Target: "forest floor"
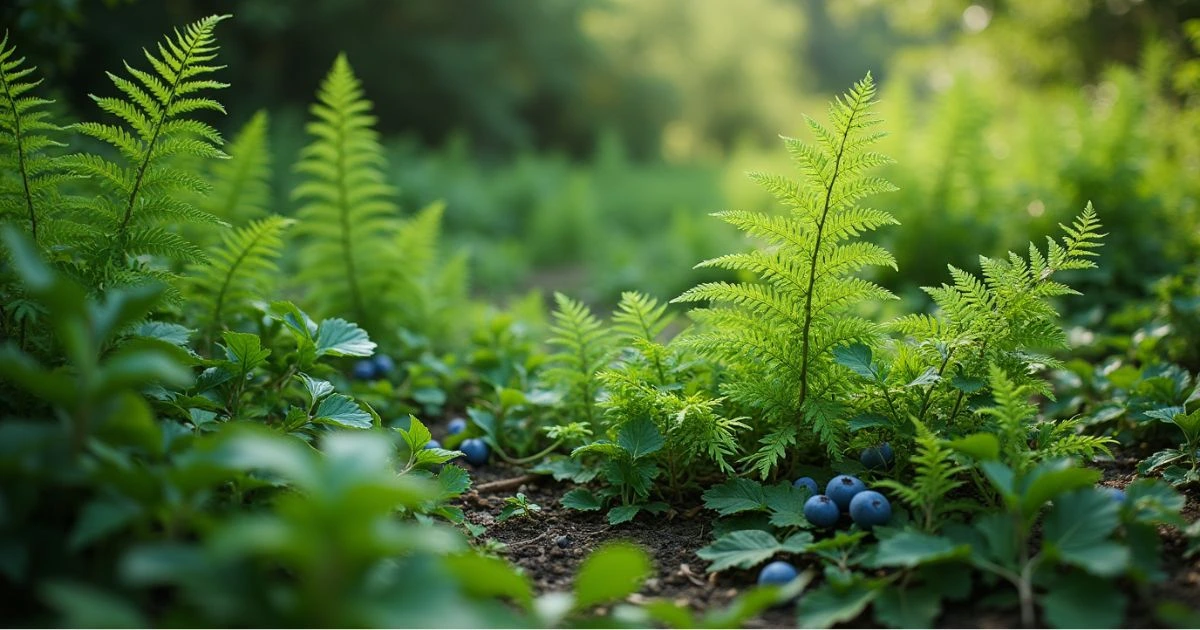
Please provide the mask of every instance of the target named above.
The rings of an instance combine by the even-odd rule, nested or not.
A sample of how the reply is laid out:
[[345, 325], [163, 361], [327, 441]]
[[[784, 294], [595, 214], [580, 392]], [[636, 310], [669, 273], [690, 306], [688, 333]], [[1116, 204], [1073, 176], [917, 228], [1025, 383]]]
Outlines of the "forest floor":
[[[471, 470], [474, 486], [460, 501], [469, 522], [487, 527], [485, 536], [508, 546], [502, 555], [523, 569], [532, 580], [538, 593], [568, 590], [583, 558], [600, 545], [617, 540], [638, 543], [653, 556], [656, 572], [631, 599], [665, 598], [689, 605], [695, 612], [726, 605], [744, 589], [754, 584], [756, 572], [735, 569], [707, 575], [707, 562], [696, 556], [696, 550], [710, 543], [712, 515], [701, 508], [699, 502], [690, 510], [657, 516], [641, 515], [632, 522], [614, 526], [608, 524], [602, 511], [582, 512], [563, 508], [558, 501], [573, 485], [545, 476], [528, 475], [523, 469], [501, 463]], [[1152, 599], [1138, 594], [1132, 583], [1128, 591], [1131, 601], [1126, 621], [1128, 628], [1163, 627], [1153, 614], [1153, 605], [1165, 599], [1176, 600], [1200, 611], [1200, 561], [1183, 559], [1188, 541], [1179, 531], [1163, 527], [1162, 532], [1164, 582], [1151, 586]], [[1016, 607], [1003, 610], [982, 607], [977, 596], [964, 602], [948, 603], [937, 624], [942, 628], [1012, 628], [1021, 626]], [[1136, 478], [1134, 472], [1138, 458], [1120, 457], [1098, 464], [1104, 473], [1103, 484], [1122, 489]], [[505, 498], [513, 496], [520, 491], [543, 509], [535, 518], [514, 518], [501, 523], [495, 523]], [[772, 608], [746, 625], [751, 628], [785, 628], [797, 626], [794, 605]], [[1191, 522], [1200, 517], [1200, 500], [1191, 492], [1183, 515]], [[868, 611], [845, 627], [879, 627]], [[796, 567], [801, 570], [811, 565], [819, 571], [816, 561]]]

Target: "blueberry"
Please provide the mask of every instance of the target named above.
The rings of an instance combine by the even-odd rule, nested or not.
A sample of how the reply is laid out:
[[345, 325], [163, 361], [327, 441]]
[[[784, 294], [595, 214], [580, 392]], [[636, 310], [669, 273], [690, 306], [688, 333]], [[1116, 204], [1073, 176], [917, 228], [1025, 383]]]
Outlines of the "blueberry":
[[831, 480], [827, 485], [825, 494], [834, 501], [841, 511], [847, 511], [853, 497], [866, 489], [865, 484], [857, 478], [849, 475], [839, 475]]
[[447, 433], [450, 435], [455, 435], [461, 433], [467, 429], [467, 422], [462, 418], [457, 417], [450, 420], [447, 426]]
[[423, 448], [426, 449], [438, 449], [443, 448], [441, 444], [438, 440], [434, 439], [430, 439]]
[[1124, 503], [1126, 498], [1126, 494], [1123, 490], [1116, 488], [1107, 488], [1107, 490], [1113, 500], [1118, 503]]
[[886, 441], [882, 444], [864, 449], [859, 458], [861, 463], [868, 469], [881, 469], [890, 467], [894, 461], [894, 453], [892, 448]]
[[556, 545], [560, 548], [566, 549], [570, 545], [570, 538], [565, 535], [559, 535], [555, 540]]
[[819, 494], [811, 497], [804, 504], [803, 512], [806, 519], [815, 526], [825, 528], [836, 526], [840, 516], [840, 511], [837, 505], [828, 496]]
[[392, 358], [385, 354], [378, 354], [373, 357], [373, 362], [376, 375], [379, 377], [385, 376], [391, 373], [396, 367]]
[[774, 561], [763, 567], [759, 574], [757, 582], [760, 586], [769, 584], [778, 585], [783, 585], [787, 584], [797, 577], [797, 571], [795, 567], [789, 563], [782, 561]]
[[377, 376], [377, 371], [375, 363], [367, 359], [355, 362], [353, 369], [353, 377], [360, 380], [374, 380]]
[[487, 463], [490, 452], [488, 445], [481, 439], [475, 438], [463, 440], [458, 449], [464, 453], [466, 460], [471, 464], [475, 466], [481, 466]]
[[886, 497], [876, 491], [866, 490], [856, 494], [850, 503], [850, 514], [855, 523], [865, 529], [870, 529], [877, 525], [884, 525], [891, 519], [891, 507]]
[[810, 477], [802, 477], [795, 480], [792, 485], [796, 488], [808, 488], [810, 496], [819, 494], [819, 489], [817, 483]]

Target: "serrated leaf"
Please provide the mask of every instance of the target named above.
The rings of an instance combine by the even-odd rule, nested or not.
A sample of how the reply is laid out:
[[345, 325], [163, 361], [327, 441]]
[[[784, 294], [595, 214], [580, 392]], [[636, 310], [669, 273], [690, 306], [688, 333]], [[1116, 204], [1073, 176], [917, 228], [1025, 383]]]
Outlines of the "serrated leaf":
[[1113, 577], [1123, 573], [1129, 563], [1130, 555], [1128, 548], [1108, 539], [1119, 523], [1119, 506], [1108, 493], [1094, 488], [1087, 488], [1058, 496], [1054, 501], [1054, 506], [1044, 520], [1044, 545], [1063, 562], [1077, 566], [1097, 575]]
[[1154, 524], [1166, 524], [1183, 529], [1188, 523], [1180, 514], [1186, 503], [1185, 497], [1171, 486], [1156, 479], [1139, 479], [1125, 487], [1126, 503], [1129, 508], [1131, 518], [1139, 522]]
[[602, 509], [602, 502], [595, 494], [586, 489], [576, 488], [564, 494], [560, 500], [560, 504], [567, 508], [582, 511], [592, 511]]
[[867, 428], [884, 427], [889, 427], [893, 423], [887, 417], [876, 413], [862, 413], [850, 419], [848, 424], [850, 432], [856, 432]]
[[897, 567], [912, 568], [922, 564], [957, 557], [963, 557], [971, 552], [969, 546], [956, 544], [948, 538], [914, 531], [903, 531], [880, 541], [876, 549], [872, 565], [878, 567]]
[[855, 585], [843, 591], [837, 591], [827, 584], [803, 596], [798, 605], [797, 625], [803, 628], [829, 628], [836, 624], [850, 621], [859, 616], [877, 595], [878, 591], [870, 589], [861, 584]]
[[301, 381], [304, 386], [309, 398], [309, 402], [310, 406], [315, 404], [334, 391], [334, 387], [330, 382], [314, 378], [302, 372], [297, 374], [295, 378]]
[[232, 366], [237, 375], [243, 376], [264, 364], [267, 357], [271, 354], [271, 350], [262, 348], [260, 336], [249, 333], [241, 333], [230, 331], [225, 331], [221, 334], [225, 342], [226, 359]]
[[951, 449], [969, 456], [978, 461], [995, 460], [999, 458], [999, 442], [995, 435], [983, 433], [976, 433], [946, 443]]
[[747, 511], [768, 509], [765, 493], [761, 484], [751, 480], [735, 477], [704, 492], [702, 496], [705, 507], [717, 511], [720, 515], [725, 516]]
[[607, 515], [607, 520], [610, 525], [618, 525], [632, 520], [641, 510], [641, 505], [623, 505], [614, 507], [610, 509]]
[[372, 426], [372, 419], [369, 413], [362, 410], [354, 400], [347, 396], [339, 394], [332, 394], [321, 401], [312, 419], [313, 422], [329, 423], [351, 428], [367, 429]]
[[609, 543], [589, 555], [581, 564], [574, 584], [575, 610], [585, 610], [597, 605], [621, 599], [635, 592], [651, 571], [650, 559], [643, 550], [632, 545], [621, 543]]
[[664, 444], [663, 438], [652, 421], [645, 418], [638, 418], [624, 424], [618, 432], [616, 443], [629, 453], [632, 458], [637, 459], [656, 452], [662, 448]]
[[468, 595], [481, 598], [506, 597], [526, 611], [530, 610], [533, 604], [533, 588], [529, 578], [520, 573], [508, 563], [498, 558], [469, 553], [449, 556], [442, 561], [443, 566], [455, 577], [458, 585]]
[[350, 357], [365, 357], [372, 356], [377, 345], [369, 339], [367, 332], [355, 324], [340, 318], [330, 318], [322, 321], [318, 328], [315, 343], [317, 356]]
[[1076, 467], [1068, 460], [1053, 460], [1040, 463], [1022, 480], [1022, 494], [1020, 502], [1022, 512], [1027, 518], [1031, 518], [1043, 504], [1065, 493], [1094, 485], [1101, 476], [1100, 471]]
[[1122, 625], [1127, 599], [1111, 581], [1079, 573], [1058, 575], [1049, 586], [1049, 590], [1041, 599], [1043, 613], [1050, 626], [1058, 628], [1114, 628]]
[[178, 324], [154, 321], [147, 321], [136, 327], [133, 335], [159, 340], [180, 347], [186, 347], [194, 330]]
[[432, 438], [432, 434], [424, 424], [414, 416], [410, 414], [408, 418], [409, 424], [408, 428], [398, 430], [412, 452], [415, 454], [424, 449]]
[[699, 557], [710, 562], [707, 572], [714, 573], [732, 567], [749, 569], [769, 559], [782, 550], [782, 546], [776, 538], [769, 533], [761, 530], [739, 530], [722, 536], [709, 545], [700, 549], [696, 553]]
[[437, 474], [435, 479], [439, 493], [437, 501], [441, 502], [450, 500], [455, 498], [468, 490], [472, 482], [469, 474], [464, 469], [457, 466], [452, 465], [443, 467]]
[[905, 385], [907, 387], [916, 387], [934, 384], [941, 380], [937, 369], [931, 366], [925, 369], [920, 375]]
[[941, 613], [941, 597], [939, 593], [926, 586], [915, 588], [906, 588], [892, 587], [882, 590], [873, 603], [873, 610], [875, 618], [880, 624], [895, 628], [932, 628], [936, 619]]
[[771, 514], [771, 524], [777, 527], [807, 527], [810, 523], [803, 517], [803, 506], [809, 495], [807, 489], [794, 487], [786, 481], [764, 488], [765, 503]]
[[879, 380], [877, 371], [872, 362], [872, 352], [869, 346], [861, 343], [856, 343], [836, 348], [832, 352], [836, 362], [863, 377], [873, 381]]

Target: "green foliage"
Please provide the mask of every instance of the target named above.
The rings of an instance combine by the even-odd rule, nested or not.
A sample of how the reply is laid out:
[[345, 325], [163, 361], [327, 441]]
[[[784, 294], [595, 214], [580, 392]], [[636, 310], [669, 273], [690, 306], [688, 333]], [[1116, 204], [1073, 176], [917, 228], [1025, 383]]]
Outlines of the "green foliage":
[[895, 266], [890, 253], [875, 245], [850, 239], [895, 221], [888, 213], [859, 206], [860, 199], [894, 188], [884, 180], [866, 174], [889, 159], [866, 149], [883, 135], [873, 129], [879, 122], [871, 111], [876, 89], [870, 74], [830, 107], [831, 130], [806, 118], [818, 142], [815, 146], [793, 139], [784, 140], [790, 155], [806, 177], [799, 184], [776, 175], [751, 175], [790, 209], [787, 217], [735, 210], [717, 215], [752, 236], [765, 240], [769, 247], [704, 261], [701, 266], [749, 272], [764, 280], [760, 283], [703, 283], [689, 290], [674, 301], [714, 303], [693, 313], [701, 328], [686, 343], [725, 366], [730, 376], [721, 389], [735, 403], [744, 406], [760, 416], [757, 428], [766, 434], [758, 451], [748, 457], [746, 463], [764, 478], [773, 471], [788, 448], [810, 446], [814, 441], [832, 457], [841, 457], [846, 427], [840, 416], [844, 371], [831, 359], [832, 348], [854, 342], [874, 343], [879, 327], [852, 311], [863, 300], [891, 298], [891, 294], [872, 282], [853, 275], [868, 266]]
[[190, 308], [195, 309], [197, 323], [210, 340], [215, 338], [217, 332], [248, 311], [252, 302], [270, 294], [278, 273], [277, 259], [281, 256], [284, 245], [281, 235], [294, 221], [274, 215], [251, 223], [245, 227], [227, 231], [222, 235], [222, 244], [212, 253], [209, 262], [192, 265], [187, 290]]
[[553, 314], [554, 324], [551, 329], [552, 336], [546, 342], [560, 350], [551, 356], [549, 366], [543, 373], [543, 378], [549, 386], [564, 393], [562, 405], [569, 419], [586, 422], [595, 434], [604, 427], [597, 409], [596, 397], [599, 391], [598, 372], [607, 366], [612, 354], [612, 338], [608, 331], [587, 306], [560, 293], [555, 293], [557, 307]]
[[895, 495], [915, 511], [919, 528], [926, 532], [935, 532], [948, 514], [971, 509], [973, 504], [969, 501], [949, 499], [950, 494], [965, 484], [961, 478], [969, 468], [953, 461], [954, 450], [915, 419], [916, 429], [916, 451], [911, 459], [915, 474], [911, 481], [903, 483], [893, 479], [879, 480], [876, 485], [891, 490]]
[[1165, 480], [1176, 486], [1195, 485], [1200, 482], [1200, 406], [1189, 413], [1182, 407], [1170, 407], [1145, 413], [1148, 417], [1158, 421], [1170, 423], [1177, 427], [1184, 440], [1177, 448], [1169, 448], [1156, 452], [1141, 462], [1138, 467], [1139, 473], [1144, 474], [1159, 472]]
[[385, 181], [384, 173], [386, 166], [370, 105], [344, 54], [338, 56], [317, 93], [318, 102], [309, 109], [314, 119], [306, 126], [313, 141], [305, 147], [295, 168], [305, 179], [292, 191], [292, 196], [303, 203], [297, 211], [296, 236], [303, 240], [297, 257], [300, 268], [295, 281], [308, 288], [314, 311], [324, 314], [347, 313], [372, 331], [383, 332], [381, 326], [397, 295], [390, 290], [403, 253], [396, 250], [395, 239], [400, 223], [393, 190]]
[[237, 227], [246, 226], [252, 222], [266, 217], [271, 201], [270, 181], [272, 174], [272, 160], [268, 141], [269, 115], [264, 109], [254, 114], [238, 132], [228, 146], [228, 159], [211, 162], [207, 177], [213, 186], [197, 205], [219, 219]]
[[217, 218], [186, 201], [186, 194], [207, 192], [208, 184], [195, 173], [175, 165], [180, 158], [223, 159], [221, 135], [211, 125], [191, 117], [201, 111], [225, 112], [223, 106], [203, 93], [226, 85], [206, 77], [221, 68], [211, 64], [216, 58], [217, 47], [213, 33], [215, 26], [228, 16], [212, 16], [195, 22], [158, 45], [158, 55], [144, 51], [153, 73], [125, 65], [131, 79], [108, 73], [109, 78], [122, 95], [118, 97], [92, 97], [101, 110], [121, 120], [124, 125], [88, 122], [75, 125], [76, 130], [111, 146], [121, 156], [116, 160], [93, 154], [71, 156], [70, 169], [90, 178], [103, 193], [87, 201], [89, 235], [76, 244], [84, 259], [83, 273], [97, 286], [133, 284], [147, 277], [172, 280], [171, 272], [146, 266], [136, 258], [148, 254], [178, 263], [194, 263], [206, 260], [205, 251], [170, 229], [173, 224], [189, 222], [216, 222]]
[[597, 465], [608, 485], [596, 492], [580, 488], [572, 491], [562, 498], [563, 505], [570, 508], [588, 510], [599, 509], [615, 500], [617, 504], [608, 511], [608, 522], [614, 525], [632, 520], [641, 511], [658, 514], [668, 510], [668, 504], [650, 500], [653, 483], [662, 471], [653, 455], [663, 448], [664, 440], [652, 421], [644, 418], [624, 424], [616, 433], [615, 440], [601, 439], [574, 449], [571, 454], [572, 458], [593, 457], [599, 460]]
[[524, 493], [518, 493], [513, 497], [509, 497], [504, 500], [504, 506], [496, 519], [496, 522], [503, 522], [512, 518], [517, 517], [531, 519], [542, 510], [541, 506], [528, 500]]
[[53, 122], [47, 108], [52, 102], [31, 93], [43, 82], [30, 77], [37, 67], [27, 66], [23, 57], [17, 57], [16, 46], [10, 46], [7, 31], [0, 43], [0, 169], [5, 173], [0, 182], [0, 222], [24, 224], [36, 245], [47, 249], [51, 245], [63, 243], [66, 236], [71, 234], [70, 225], [62, 220], [61, 195], [59, 188], [70, 176], [63, 158], [54, 155], [52, 150], [66, 145], [54, 138], [66, 130]]

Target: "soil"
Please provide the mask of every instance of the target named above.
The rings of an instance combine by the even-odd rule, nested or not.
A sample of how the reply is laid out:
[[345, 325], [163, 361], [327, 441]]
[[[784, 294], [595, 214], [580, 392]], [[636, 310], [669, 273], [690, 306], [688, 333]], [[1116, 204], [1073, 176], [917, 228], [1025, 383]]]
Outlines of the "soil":
[[[730, 569], [717, 574], [706, 574], [707, 562], [696, 556], [695, 551], [711, 542], [711, 514], [698, 507], [655, 517], [640, 516], [632, 522], [616, 526], [608, 526], [603, 513], [568, 510], [559, 505], [559, 498], [573, 486], [545, 476], [529, 476], [524, 469], [506, 464], [495, 464], [471, 470], [475, 488], [483, 487], [483, 493], [471, 489], [460, 501], [469, 522], [487, 527], [486, 537], [508, 546], [503, 554], [531, 577], [539, 593], [569, 590], [581, 560], [597, 547], [609, 541], [629, 541], [640, 545], [652, 554], [657, 572], [631, 600], [635, 603], [648, 598], [665, 598], [689, 605], [695, 612], [728, 604], [741, 590], [755, 583], [755, 572]], [[1200, 558], [1184, 559], [1188, 540], [1177, 530], [1165, 527], [1161, 529], [1163, 567], [1168, 579], [1151, 587], [1152, 599], [1138, 596], [1132, 584], [1128, 590], [1131, 601], [1125, 622], [1129, 628], [1164, 627], [1154, 614], [1153, 605], [1165, 599], [1179, 601], [1200, 612]], [[1018, 610], [982, 608], [977, 599], [957, 604], [949, 603], [938, 621], [939, 628], [1020, 628]], [[506, 497], [514, 496], [519, 491], [543, 508], [535, 519], [515, 518], [502, 523], [494, 522]], [[1104, 485], [1122, 489], [1135, 479], [1136, 458], [1120, 457], [1097, 465], [1104, 471]], [[794, 606], [773, 608], [745, 625], [750, 628], [784, 628], [796, 626]], [[1200, 518], [1200, 499], [1191, 491], [1183, 514], [1190, 522]], [[868, 612], [843, 627], [878, 627]]]

